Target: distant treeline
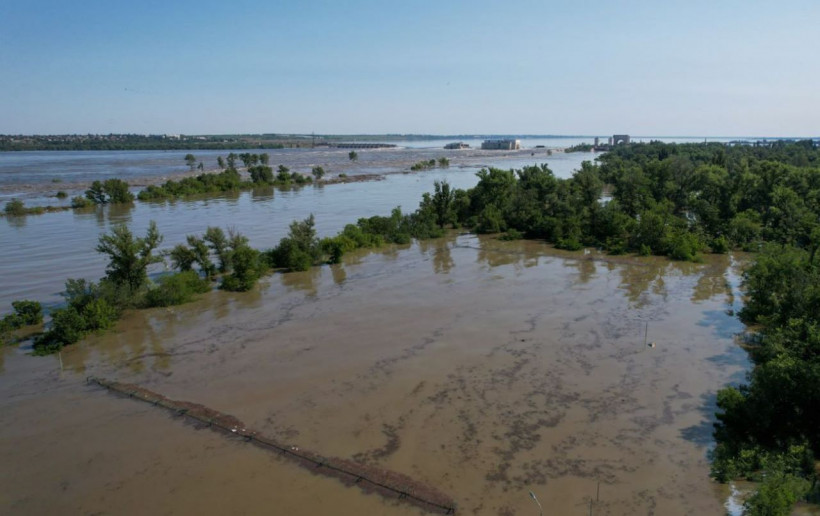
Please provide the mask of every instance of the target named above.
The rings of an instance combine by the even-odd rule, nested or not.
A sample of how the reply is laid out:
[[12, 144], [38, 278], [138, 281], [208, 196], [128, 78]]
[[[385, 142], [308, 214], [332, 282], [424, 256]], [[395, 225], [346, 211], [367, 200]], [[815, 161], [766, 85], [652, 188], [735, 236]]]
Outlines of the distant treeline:
[[110, 134], [108, 135], [0, 135], [0, 151], [32, 151], [45, 150], [64, 151], [68, 150], [81, 151], [114, 150], [246, 150], [255, 149], [275, 149], [289, 147], [310, 147], [313, 141], [309, 138], [282, 137], [275, 135], [253, 135], [209, 136]]

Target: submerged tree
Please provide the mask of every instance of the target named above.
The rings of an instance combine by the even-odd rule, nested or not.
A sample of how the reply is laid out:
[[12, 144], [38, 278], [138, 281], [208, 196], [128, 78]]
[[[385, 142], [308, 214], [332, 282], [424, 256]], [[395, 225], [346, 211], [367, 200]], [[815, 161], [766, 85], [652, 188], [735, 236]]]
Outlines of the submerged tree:
[[155, 222], [151, 220], [145, 238], [135, 238], [129, 228], [125, 224], [115, 226], [111, 233], [100, 236], [96, 251], [109, 256], [109, 263], [106, 269], [107, 279], [116, 285], [127, 287], [131, 292], [135, 292], [147, 282], [147, 269], [149, 265], [163, 261], [162, 257], [152, 253], [162, 241], [163, 236], [159, 233]]

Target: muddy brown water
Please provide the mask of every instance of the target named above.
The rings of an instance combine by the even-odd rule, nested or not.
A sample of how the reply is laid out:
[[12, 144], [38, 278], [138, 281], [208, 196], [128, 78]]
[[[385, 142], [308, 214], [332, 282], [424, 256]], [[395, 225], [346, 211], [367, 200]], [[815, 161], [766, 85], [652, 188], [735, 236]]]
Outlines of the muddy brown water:
[[[534, 491], [547, 514], [588, 514], [591, 502], [593, 514], [721, 514], [728, 489], [709, 480], [707, 457], [716, 389], [742, 378], [749, 364], [732, 337], [743, 328], [729, 312], [739, 306], [738, 277], [742, 257], [707, 256], [704, 264], [675, 263], [662, 259], [557, 252], [538, 242], [503, 242], [469, 234], [347, 257], [343, 264], [267, 278], [254, 292], [239, 294], [214, 292], [187, 306], [128, 313], [111, 333], [93, 336], [55, 357], [29, 358], [23, 350], [5, 349], [0, 356], [0, 513], [14, 514], [420, 514], [419, 510], [311, 473], [266, 451], [186, 424], [146, 404], [113, 396], [83, 381], [90, 374], [138, 384], [172, 398], [193, 401], [233, 415], [264, 434], [317, 453], [351, 459], [401, 472], [450, 494], [458, 503], [458, 514], [539, 514], [527, 491]], [[653, 347], [644, 346], [645, 322]]]

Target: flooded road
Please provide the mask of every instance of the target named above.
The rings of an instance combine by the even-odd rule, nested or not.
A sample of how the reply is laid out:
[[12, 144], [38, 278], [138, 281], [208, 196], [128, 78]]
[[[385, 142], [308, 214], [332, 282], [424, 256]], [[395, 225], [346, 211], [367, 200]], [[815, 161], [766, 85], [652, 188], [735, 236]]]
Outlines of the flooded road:
[[446, 492], [458, 502], [458, 514], [538, 514], [527, 492], [532, 490], [550, 514], [610, 514], [721, 514], [729, 489], [709, 481], [706, 453], [710, 443], [716, 390], [743, 377], [749, 362], [732, 337], [744, 327], [726, 312], [739, 308], [739, 262], [728, 256], [707, 256], [704, 264], [678, 263], [660, 259], [557, 252], [538, 242], [503, 242], [490, 238], [463, 235], [344, 257], [344, 264], [267, 278], [253, 293], [214, 292], [187, 306], [128, 313], [110, 333], [91, 337], [56, 357], [32, 358], [15, 349], [1, 349], [0, 462], [15, 465], [0, 472], [0, 508], [7, 513], [396, 514], [419, 514], [418, 510], [310, 473], [267, 452], [185, 424], [152, 407], [116, 397], [83, 383], [89, 374], [138, 384], [170, 397], [197, 402], [235, 416], [268, 436], [324, 455], [350, 458], [403, 473]]

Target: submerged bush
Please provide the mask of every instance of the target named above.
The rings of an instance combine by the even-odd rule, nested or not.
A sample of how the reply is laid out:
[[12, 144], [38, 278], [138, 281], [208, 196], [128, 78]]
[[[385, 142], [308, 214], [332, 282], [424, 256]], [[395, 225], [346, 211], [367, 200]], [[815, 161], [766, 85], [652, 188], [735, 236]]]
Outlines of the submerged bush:
[[26, 214], [26, 209], [24, 203], [20, 200], [15, 198], [5, 204], [4, 210], [7, 215], [16, 216], [21, 216]]
[[183, 304], [192, 300], [196, 294], [200, 294], [210, 291], [210, 284], [207, 280], [200, 278], [199, 274], [191, 269], [185, 271], [160, 277], [157, 281], [157, 285], [147, 291], [145, 299], [145, 306], [150, 307], [164, 307]]

